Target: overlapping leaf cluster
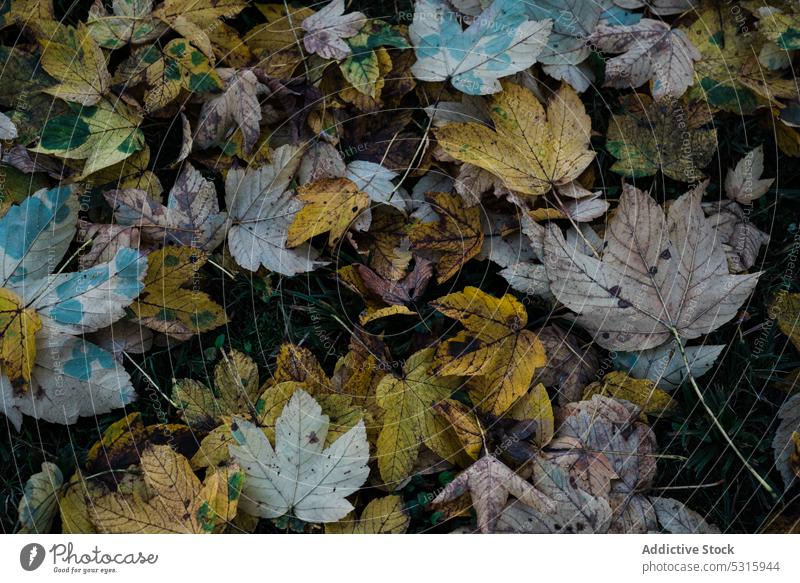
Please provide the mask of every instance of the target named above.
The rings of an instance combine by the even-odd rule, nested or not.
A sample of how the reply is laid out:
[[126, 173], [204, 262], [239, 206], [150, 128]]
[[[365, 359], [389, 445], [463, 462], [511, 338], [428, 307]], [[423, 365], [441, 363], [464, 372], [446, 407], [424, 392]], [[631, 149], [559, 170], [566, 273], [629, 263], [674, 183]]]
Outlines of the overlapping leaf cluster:
[[[68, 478], [49, 460], [29, 479], [18, 508], [21, 532], [86, 532], [250, 532], [260, 529], [362, 533], [404, 533], [422, 508], [453, 528], [488, 532], [716, 532], [700, 513], [656, 491], [659, 445], [653, 422], [701, 402], [722, 431], [698, 384], [726, 347], [706, 341], [708, 335], [737, 320], [760, 279], [759, 259], [771, 239], [748, 219], [751, 206], [774, 195], [761, 146], [742, 152], [719, 184], [712, 184], [718, 116], [733, 112], [773, 126], [782, 153], [800, 157], [800, 101], [790, 68], [800, 46], [800, 16], [792, 2], [742, 3], [750, 30], [714, 1], [416, 0], [412, 22], [393, 24], [347, 8], [342, 0], [319, 6], [227, 0], [95, 0], [85, 17], [58, 13], [49, 1], [2, 3], [0, 114], [3, 178], [0, 223], [0, 385], [2, 412], [16, 430], [37, 420], [66, 424], [128, 406], [149, 387], [135, 387], [126, 369], [137, 369], [169, 411], [149, 426], [136, 411], [110, 424]], [[304, 345], [284, 341], [276, 354], [258, 355], [251, 348], [221, 350], [210, 379], [174, 379], [171, 387], [158, 386], [136, 356], [166, 350], [226, 325], [236, 331], [250, 317], [209, 281], [335, 281], [341, 303], [361, 312], [350, 322], [337, 321], [351, 337], [327, 370]], [[781, 408], [773, 442], [777, 473], [788, 491], [800, 474], [800, 403], [794, 395]], [[798, 347], [798, 295], [783, 292], [772, 307], [780, 329]], [[415, 483], [435, 473], [444, 481], [435, 498], [410, 500]], [[681, 401], [677, 387], [694, 386], [696, 402]]]

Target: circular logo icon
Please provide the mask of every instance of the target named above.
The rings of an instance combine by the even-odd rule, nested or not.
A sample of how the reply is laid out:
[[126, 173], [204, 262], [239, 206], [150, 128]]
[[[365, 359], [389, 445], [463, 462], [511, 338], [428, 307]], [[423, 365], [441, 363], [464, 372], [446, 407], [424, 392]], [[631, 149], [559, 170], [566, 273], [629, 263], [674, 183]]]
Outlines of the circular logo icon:
[[23, 547], [20, 553], [20, 563], [23, 569], [27, 571], [33, 571], [40, 567], [45, 558], [45, 549], [41, 544], [35, 543], [29, 543]]

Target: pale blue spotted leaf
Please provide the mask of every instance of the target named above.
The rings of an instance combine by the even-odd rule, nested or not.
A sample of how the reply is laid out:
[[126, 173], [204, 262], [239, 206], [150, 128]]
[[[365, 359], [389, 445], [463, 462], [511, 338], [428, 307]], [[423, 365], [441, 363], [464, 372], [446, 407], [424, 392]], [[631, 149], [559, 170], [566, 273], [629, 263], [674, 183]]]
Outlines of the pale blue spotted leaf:
[[502, 89], [498, 79], [523, 71], [533, 65], [546, 45], [552, 26], [552, 20], [534, 21], [524, 18], [517, 0], [495, 0], [489, 7], [473, 20], [469, 27], [462, 29], [462, 17], [449, 8], [442, 0], [420, 0], [416, 5], [413, 21], [409, 29], [409, 36], [416, 51], [417, 61], [410, 69], [415, 77], [424, 81], [450, 81], [455, 88], [467, 94], [480, 95], [495, 93]]
[[639, 16], [614, 5], [613, 0], [528, 0], [517, 4], [524, 15], [534, 20], [552, 19], [553, 23], [552, 31], [546, 46], [538, 58], [545, 72], [556, 79], [565, 81], [579, 92], [586, 91], [594, 79], [594, 74], [585, 62], [593, 50], [587, 39], [601, 22], [608, 25], [631, 24], [638, 22]]
[[37, 359], [33, 370], [30, 390], [21, 394], [16, 393], [5, 375], [0, 374], [0, 410], [19, 431], [24, 414], [45, 421], [68, 425], [74, 423], [80, 417], [102, 414], [121, 407], [135, 400], [136, 395], [129, 376], [121, 364], [116, 361], [111, 353], [85, 340], [59, 332], [48, 318], [43, 317], [43, 328], [37, 335]]
[[147, 259], [134, 249], [121, 248], [112, 260], [79, 272], [53, 275], [36, 282], [28, 283], [20, 292], [26, 303], [40, 315], [49, 318], [54, 329], [64, 333], [73, 334], [90, 333], [111, 325], [125, 315], [125, 310], [140, 293], [144, 286], [142, 282], [147, 269]]
[[51, 273], [62, 259], [76, 231], [78, 200], [69, 185], [55, 188], [39, 190], [19, 204], [12, 206], [0, 220], [0, 287], [9, 287], [14, 284], [20, 284], [24, 279], [30, 281], [42, 278]]

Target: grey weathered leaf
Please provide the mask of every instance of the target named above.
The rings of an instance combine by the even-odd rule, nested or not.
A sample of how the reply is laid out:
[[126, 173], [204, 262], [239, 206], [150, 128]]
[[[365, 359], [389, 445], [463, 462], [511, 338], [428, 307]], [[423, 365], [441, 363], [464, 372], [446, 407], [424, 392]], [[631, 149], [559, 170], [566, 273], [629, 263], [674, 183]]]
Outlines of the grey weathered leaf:
[[733, 273], [740, 273], [748, 270], [755, 265], [762, 246], [767, 245], [770, 239], [769, 235], [756, 227], [749, 219], [743, 208], [735, 201], [729, 200], [712, 203], [705, 203], [703, 207], [726, 253], [729, 270]]
[[555, 508], [551, 499], [515, 473], [498, 459], [490, 455], [486, 455], [471, 465], [442, 490], [432, 504], [444, 503], [455, 499], [469, 491], [476, 512], [479, 529], [484, 533], [495, 532], [495, 527], [510, 495], [515, 496], [519, 502], [543, 512], [550, 512]]
[[674, 534], [720, 534], [719, 528], [706, 522], [701, 515], [690, 509], [680, 501], [669, 498], [657, 497], [651, 497], [650, 501], [654, 507], [658, 520], [663, 529]]
[[[686, 366], [675, 342], [648, 350], [637, 352], [618, 352], [614, 360], [616, 368], [627, 372], [630, 376], [640, 379], [647, 379], [656, 383], [656, 387], [669, 391], [676, 389], [687, 377]], [[726, 345], [700, 345], [698, 346], [688, 346], [684, 349], [689, 362], [692, 376], [698, 379], [711, 369], [722, 351]]]
[[114, 210], [116, 220], [119, 224], [138, 228], [144, 238], [153, 243], [162, 244], [170, 243], [188, 246], [210, 251], [217, 247], [225, 235], [223, 228], [226, 220], [226, 213], [220, 212], [214, 182], [206, 179], [188, 162], [182, 170], [169, 194], [167, 206], [162, 205], [151, 197], [147, 191], [132, 188], [105, 192], [104, 196]]
[[735, 169], [729, 169], [726, 175], [724, 186], [728, 198], [744, 205], [750, 204], [764, 195], [772, 184], [775, 179], [760, 179], [764, 169], [764, 161], [763, 146], [760, 145], [749, 152], [737, 163]]
[[366, 16], [360, 12], [345, 13], [345, 5], [344, 0], [332, 0], [329, 4], [304, 20], [301, 25], [305, 33], [303, 40], [304, 46], [309, 53], [314, 53], [325, 59], [335, 59], [340, 60], [346, 58], [353, 51], [343, 39], [355, 36], [366, 22]]
[[572, 485], [569, 475], [555, 464], [535, 457], [532, 462], [533, 468], [532, 483], [555, 502], [554, 510], [543, 512], [520, 503], [509, 504], [503, 511], [498, 522], [498, 532], [508, 532], [542, 534], [557, 533], [606, 533], [611, 523], [612, 512], [608, 502], [600, 497], [594, 496]]
[[643, 18], [639, 23], [627, 26], [610, 26], [602, 24], [588, 37], [588, 41], [604, 52], [622, 54], [606, 61], [606, 86], [622, 88], [641, 86], [649, 80], [653, 81], [652, 94], [657, 101], [666, 97], [680, 97], [694, 81], [694, 69], [693, 62], [700, 60], [701, 55], [682, 30], [674, 29], [662, 21]]
[[323, 263], [316, 260], [318, 252], [306, 244], [290, 249], [286, 247], [288, 228], [302, 205], [288, 188], [301, 161], [301, 148], [286, 145], [274, 150], [272, 163], [259, 168], [231, 169], [226, 178], [226, 201], [229, 213], [228, 248], [238, 264], [248, 270], [255, 271], [261, 266], [286, 276], [311, 271]]
[[607, 244], [601, 259], [581, 253], [568, 245], [560, 231], [551, 224], [545, 233], [544, 260], [552, 292], [559, 301], [577, 313], [577, 321], [594, 334], [596, 342], [610, 350], [642, 350], [659, 346], [674, 338], [674, 330], [682, 339], [692, 339], [715, 330], [735, 316], [739, 307], [755, 287], [760, 274], [730, 275], [725, 254], [711, 223], [704, 217], [700, 202], [702, 189], [698, 188], [682, 196], [671, 205], [668, 217], [649, 195], [629, 185], [625, 184], [618, 208], [610, 219], [605, 235]]
[[329, 417], [323, 414], [320, 405], [304, 390], [296, 390], [277, 421], [275, 433], [276, 444], [274, 450], [262, 429], [243, 419], [235, 418], [230, 427], [236, 445], [229, 445], [230, 455], [239, 463], [246, 477], [239, 505], [248, 514], [269, 518], [276, 518], [292, 512], [297, 518], [310, 522], [335, 522], [347, 515], [354, 508], [345, 498], [357, 490], [366, 480], [369, 473], [369, 447], [363, 420], [323, 450], [329, 426]]

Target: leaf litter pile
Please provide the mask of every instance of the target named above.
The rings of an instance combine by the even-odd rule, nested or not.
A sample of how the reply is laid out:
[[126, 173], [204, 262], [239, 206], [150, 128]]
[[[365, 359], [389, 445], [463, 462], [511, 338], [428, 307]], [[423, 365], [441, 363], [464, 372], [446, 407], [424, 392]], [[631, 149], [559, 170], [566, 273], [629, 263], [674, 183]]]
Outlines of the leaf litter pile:
[[3, 1], [1, 5], [0, 395], [7, 437], [1, 445], [5, 531], [78, 533], [247, 532], [399, 533], [408, 532], [624, 533], [797, 531], [800, 518], [800, 299], [796, 263], [800, 237], [800, 95], [792, 66], [800, 63], [800, 8], [792, 0], [728, 3], [711, 0], [419, 0], [412, 2], [253, 3], [241, 0]]

